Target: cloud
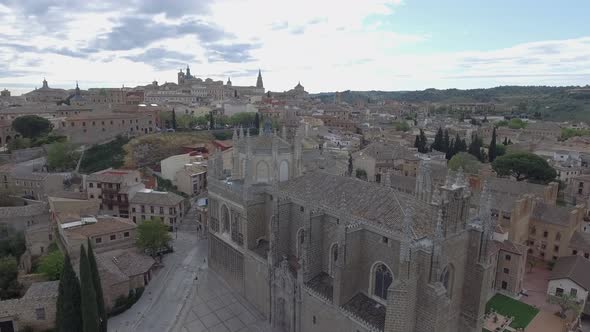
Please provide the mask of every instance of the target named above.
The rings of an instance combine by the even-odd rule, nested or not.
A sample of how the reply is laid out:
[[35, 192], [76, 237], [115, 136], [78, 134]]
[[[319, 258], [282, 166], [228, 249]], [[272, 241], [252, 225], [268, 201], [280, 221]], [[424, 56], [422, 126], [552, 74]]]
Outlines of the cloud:
[[174, 51], [167, 50], [162, 48], [151, 48], [141, 53], [125, 57], [130, 60], [136, 62], [141, 62], [149, 64], [158, 69], [167, 69], [186, 66], [185, 65], [197, 62], [193, 55]]
[[223, 29], [212, 24], [199, 20], [192, 20], [181, 23], [177, 25], [162, 23], [157, 23], [150, 18], [142, 17], [123, 17], [112, 30], [98, 37], [92, 44], [93, 47], [106, 50], [130, 50], [136, 48], [149, 46], [151, 42], [169, 38], [176, 38], [185, 35], [196, 35], [201, 42], [208, 43], [214, 42], [226, 38], [230, 38], [231, 34], [225, 33]]
[[227, 44], [215, 43], [207, 45], [207, 54], [209, 62], [222, 62], [239, 63], [250, 62], [254, 60], [250, 53], [253, 50], [262, 46], [258, 44], [241, 43], [233, 44]]
[[202, 15], [209, 13], [209, 7], [212, 2], [211, 0], [173, 0], [169, 1], [155, 0], [139, 0], [134, 2], [138, 5], [137, 10], [139, 13], [150, 14], [158, 14], [163, 13], [168, 17], [176, 18], [197, 13]]

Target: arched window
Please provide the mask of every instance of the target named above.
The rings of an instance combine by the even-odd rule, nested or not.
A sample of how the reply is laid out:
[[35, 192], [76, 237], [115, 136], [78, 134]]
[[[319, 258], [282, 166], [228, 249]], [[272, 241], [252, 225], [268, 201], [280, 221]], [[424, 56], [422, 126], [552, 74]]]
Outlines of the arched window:
[[226, 233], [230, 231], [230, 218], [229, 211], [227, 207], [228, 206], [223, 205], [222, 208], [222, 232], [224, 232]]
[[339, 253], [338, 252], [338, 245], [337, 243], [333, 243], [330, 247], [329, 258], [329, 275], [334, 278], [335, 272], [335, 263], [337, 262]]
[[374, 266], [373, 271], [373, 295], [374, 295], [384, 300], [388, 299], [387, 298], [387, 291], [393, 280], [393, 274], [386, 265], [382, 263], [379, 263]]
[[447, 291], [448, 298], [449, 297], [451, 297], [453, 288], [453, 286], [454, 268], [451, 266], [453, 265], [448, 265], [443, 271], [440, 277], [440, 281], [444, 287]]
[[297, 235], [297, 257], [301, 257], [301, 249], [305, 241], [305, 230], [302, 228], [298, 230]]

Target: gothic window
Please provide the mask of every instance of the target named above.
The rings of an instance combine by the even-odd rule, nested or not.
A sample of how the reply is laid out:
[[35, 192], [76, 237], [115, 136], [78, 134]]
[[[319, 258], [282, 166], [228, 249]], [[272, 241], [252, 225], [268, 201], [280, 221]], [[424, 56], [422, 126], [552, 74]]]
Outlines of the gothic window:
[[222, 232], [229, 232], [230, 228], [230, 218], [228, 208], [224, 205], [222, 208]]
[[338, 245], [339, 244], [335, 243], [331, 245], [330, 250], [329, 270], [329, 272], [330, 276], [334, 277], [335, 273], [335, 263], [337, 262], [339, 253], [338, 252]]
[[301, 250], [303, 245], [305, 241], [305, 233], [304, 229], [299, 229], [297, 233], [297, 239], [298, 237], [297, 246], [297, 257], [301, 257]]
[[373, 294], [381, 299], [386, 300], [387, 298], [387, 291], [393, 280], [393, 276], [392, 273], [386, 265], [379, 263], [374, 267]]
[[445, 268], [442, 273], [440, 279], [440, 281], [445, 289], [447, 290], [447, 294], [450, 298], [451, 297], [453, 288], [453, 274], [454, 270], [452, 266], [450, 265], [446, 267]]

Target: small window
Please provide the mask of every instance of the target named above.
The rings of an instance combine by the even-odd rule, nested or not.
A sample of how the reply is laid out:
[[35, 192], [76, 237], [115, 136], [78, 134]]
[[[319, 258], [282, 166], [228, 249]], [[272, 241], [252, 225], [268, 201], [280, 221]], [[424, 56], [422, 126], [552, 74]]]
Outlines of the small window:
[[132, 216], [134, 217], [132, 218], [134, 223], [136, 223], [136, 216]]
[[573, 288], [571, 288], [570, 293], [571, 296], [573, 297], [577, 297], [577, 289]]
[[300, 206], [300, 212], [304, 212], [304, 207], [302, 206]]
[[96, 241], [94, 242], [98, 244], [102, 242], [102, 238], [101, 237], [97, 237], [95, 240]]
[[36, 310], [35, 308], [36, 319], [39, 320], [45, 320], [46, 318], [45, 312], [45, 308], [37, 308]]
[[92, 195], [91, 193], [90, 198], [93, 199], [94, 197], [93, 193]]
[[[128, 232], [124, 232], [124, 237], [129, 237], [130, 235], [130, 233]], [[135, 217], [134, 218], [135, 220]]]
[[548, 237], [548, 232], [546, 231], [543, 232], [543, 237], [546, 238]]
[[560, 246], [556, 245], [554, 247], [554, 252], [559, 252], [559, 247]]
[[90, 189], [91, 187], [92, 189], [94, 185], [91, 181], [89, 184]]
[[116, 235], [112, 234], [114, 235], [110, 235], [110, 240], [113, 241], [111, 240], [116, 240]]
[[504, 268], [503, 271], [505, 274], [509, 274], [509, 269], [508, 268]]
[[511, 256], [507, 254], [506, 256], [505, 254], [505, 259], [506, 261], [510, 261], [511, 260]]
[[561, 288], [557, 287], [555, 291], [555, 295], [558, 296], [562, 296], [564, 292], [565, 291]]
[[508, 285], [506, 281], [502, 281], [501, 286], [502, 289], [506, 290]]
[[315, 325], [317, 321], [315, 314], [312, 319], [313, 324]]
[[589, 253], [585, 253], [584, 256], [584, 257], [588, 259], [590, 256], [590, 254]]
[[383, 236], [382, 239], [382, 243], [387, 244], [388, 244], [388, 240], [389, 240], [387, 237]]
[[576, 250], [572, 250], [572, 255], [577, 255], [578, 251]]

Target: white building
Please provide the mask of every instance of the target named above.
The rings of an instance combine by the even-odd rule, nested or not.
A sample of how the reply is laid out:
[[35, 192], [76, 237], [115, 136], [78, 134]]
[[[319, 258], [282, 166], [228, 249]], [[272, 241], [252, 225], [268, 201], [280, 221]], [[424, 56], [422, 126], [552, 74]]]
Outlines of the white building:
[[587, 315], [590, 311], [587, 305], [587, 301], [590, 288], [590, 260], [578, 255], [568, 256], [559, 258], [556, 262], [549, 278], [549, 282], [547, 291], [547, 295], [560, 296], [567, 294], [575, 296], [582, 305], [583, 311]]

